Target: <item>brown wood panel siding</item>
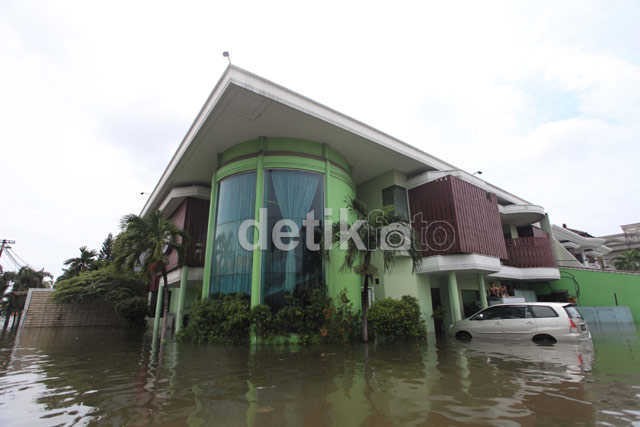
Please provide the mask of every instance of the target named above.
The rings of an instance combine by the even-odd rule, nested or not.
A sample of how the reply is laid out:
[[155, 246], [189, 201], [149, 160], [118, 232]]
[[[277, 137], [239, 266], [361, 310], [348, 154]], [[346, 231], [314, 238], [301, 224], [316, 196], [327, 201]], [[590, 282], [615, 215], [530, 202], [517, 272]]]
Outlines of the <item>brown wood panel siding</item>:
[[[208, 221], [209, 201], [195, 198], [186, 198], [176, 209], [170, 217], [171, 221], [182, 230], [186, 232], [189, 238], [185, 246], [184, 261], [185, 264], [192, 267], [202, 267], [204, 264], [204, 256]], [[169, 271], [179, 267], [177, 252], [173, 251], [169, 254], [167, 267]]]
[[[175, 224], [180, 230], [185, 230], [185, 226], [187, 215], [188, 206], [187, 199], [181, 202], [168, 219]], [[178, 255], [176, 251], [172, 251], [168, 257], [167, 269], [170, 271], [178, 267]]]
[[[452, 254], [460, 252], [459, 240], [457, 238], [459, 233], [453, 200], [453, 194], [451, 190], [451, 182], [445, 178], [427, 183], [409, 190], [410, 209], [414, 227], [423, 249], [423, 255], [428, 256], [442, 254]], [[446, 245], [446, 249], [441, 250], [435, 245], [429, 244], [430, 224], [438, 221], [442, 221], [450, 224], [454, 235], [452, 245]]]
[[[509, 257], [504, 263], [506, 265], [522, 268], [549, 267], [558, 267], [552, 252], [551, 241], [548, 236], [544, 231], [540, 230], [544, 234], [539, 234], [535, 237], [520, 237], [516, 239], [506, 239], [506, 245]], [[536, 227], [533, 232], [536, 233]]]
[[[424, 184], [409, 191], [410, 205], [416, 231], [422, 242], [429, 242], [432, 237], [427, 230], [429, 224], [439, 220], [449, 223], [454, 234], [452, 243], [440, 249], [429, 244], [423, 251], [425, 256], [443, 254], [476, 253], [497, 257], [503, 259], [507, 257], [507, 253], [496, 196], [457, 178], [449, 176]], [[425, 224], [420, 224], [420, 213]]]
[[507, 252], [503, 234], [502, 225], [496, 195], [455, 177], [450, 177], [459, 235], [461, 253], [475, 253], [488, 255], [503, 259], [507, 258]]

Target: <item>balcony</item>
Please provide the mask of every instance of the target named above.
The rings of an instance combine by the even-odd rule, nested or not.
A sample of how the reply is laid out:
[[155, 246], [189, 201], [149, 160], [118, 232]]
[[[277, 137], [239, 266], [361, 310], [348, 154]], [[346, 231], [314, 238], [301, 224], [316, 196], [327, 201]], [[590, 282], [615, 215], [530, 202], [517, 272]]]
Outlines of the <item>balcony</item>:
[[503, 260], [504, 265], [521, 268], [527, 268], [546, 267], [555, 268], [556, 264], [551, 247], [551, 242], [548, 236], [544, 236], [526, 237], [520, 237], [516, 239], [506, 239], [506, 246], [509, 259]]
[[530, 225], [535, 223], [543, 219], [545, 215], [544, 209], [540, 206], [528, 204], [512, 204], [505, 206], [499, 206], [499, 209], [503, 224], [509, 224], [517, 226]]

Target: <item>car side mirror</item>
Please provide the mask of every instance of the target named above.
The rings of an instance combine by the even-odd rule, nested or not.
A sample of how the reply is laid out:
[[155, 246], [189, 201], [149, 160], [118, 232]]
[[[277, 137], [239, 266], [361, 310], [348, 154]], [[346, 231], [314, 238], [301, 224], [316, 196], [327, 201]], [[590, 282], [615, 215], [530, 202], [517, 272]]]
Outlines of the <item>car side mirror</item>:
[[484, 314], [480, 313], [482, 314], [478, 314], [475, 318], [474, 320], [484, 320]]

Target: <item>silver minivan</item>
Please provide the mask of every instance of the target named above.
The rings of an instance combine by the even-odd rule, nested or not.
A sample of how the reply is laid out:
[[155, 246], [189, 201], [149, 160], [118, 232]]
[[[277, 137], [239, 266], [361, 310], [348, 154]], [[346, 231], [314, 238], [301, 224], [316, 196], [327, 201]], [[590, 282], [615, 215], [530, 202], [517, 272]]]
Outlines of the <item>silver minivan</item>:
[[557, 342], [574, 342], [592, 339], [588, 327], [574, 304], [566, 303], [519, 303], [495, 305], [482, 310], [467, 318], [457, 322], [452, 327], [454, 336], [459, 340], [468, 341], [474, 338], [505, 339], [526, 339], [542, 344], [553, 344]]

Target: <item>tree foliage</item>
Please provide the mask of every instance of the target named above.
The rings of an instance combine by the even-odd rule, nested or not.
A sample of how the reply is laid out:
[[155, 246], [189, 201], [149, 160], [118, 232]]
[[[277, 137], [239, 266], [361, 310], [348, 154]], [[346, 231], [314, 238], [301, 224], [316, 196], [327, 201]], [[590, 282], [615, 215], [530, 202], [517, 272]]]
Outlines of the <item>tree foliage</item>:
[[[21, 268], [17, 272], [9, 271], [0, 274], [0, 297], [1, 299], [12, 283], [12, 292], [24, 292], [31, 288], [46, 288], [51, 286], [52, 275], [43, 269], [38, 271], [26, 266]], [[8, 295], [8, 300], [0, 299], [0, 311], [4, 312], [8, 310], [22, 310], [24, 302], [24, 297], [18, 297], [15, 295]]]
[[16, 272], [8, 271], [0, 275], [0, 295], [4, 294], [10, 283], [13, 282], [13, 291], [25, 291], [31, 288], [45, 288], [50, 285], [47, 279], [51, 279], [53, 276], [48, 272], [44, 271], [44, 269], [40, 270], [35, 270], [27, 266], [25, 266]]
[[160, 211], [154, 211], [143, 217], [131, 214], [122, 218], [121, 223], [122, 231], [113, 244], [113, 253], [114, 265], [118, 268], [126, 268], [141, 272], [150, 280], [154, 274], [161, 273], [164, 285], [163, 306], [163, 321], [161, 341], [165, 335], [168, 310], [168, 295], [169, 297], [167, 274], [168, 257], [172, 250], [177, 253], [179, 264], [182, 260], [184, 251], [184, 244], [188, 236], [174, 224], [163, 216]]
[[113, 261], [113, 247], [114, 241], [112, 233], [109, 233], [103, 242], [100, 250], [98, 254], [98, 262], [103, 266], [108, 264]]
[[183, 254], [183, 243], [186, 238], [186, 234], [170, 221], [163, 217], [160, 211], [150, 213], [144, 217], [131, 214], [122, 218], [121, 223], [122, 232], [118, 236], [113, 244], [113, 258], [116, 266], [140, 270], [146, 274], [153, 275], [154, 273], [165, 272], [168, 261], [168, 255], [171, 250], [175, 250], [181, 261]]
[[614, 265], [618, 270], [631, 271], [640, 271], [640, 250], [636, 249], [632, 249], [621, 253], [614, 261]]
[[111, 265], [96, 270], [83, 272], [77, 275], [57, 282], [54, 293], [54, 300], [65, 303], [80, 303], [105, 302], [113, 306], [117, 313], [130, 322], [139, 323], [143, 321], [146, 313], [146, 282], [141, 274], [125, 270], [120, 270]]
[[79, 275], [79, 274], [87, 271], [94, 270], [97, 266], [97, 254], [95, 250], [88, 249], [86, 245], [79, 248], [80, 254], [76, 257], [70, 258], [64, 261], [65, 268], [62, 275], [57, 279], [60, 280], [67, 279]]

